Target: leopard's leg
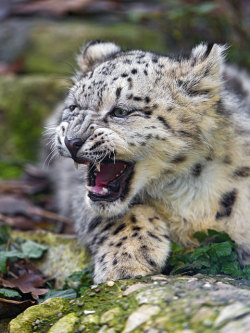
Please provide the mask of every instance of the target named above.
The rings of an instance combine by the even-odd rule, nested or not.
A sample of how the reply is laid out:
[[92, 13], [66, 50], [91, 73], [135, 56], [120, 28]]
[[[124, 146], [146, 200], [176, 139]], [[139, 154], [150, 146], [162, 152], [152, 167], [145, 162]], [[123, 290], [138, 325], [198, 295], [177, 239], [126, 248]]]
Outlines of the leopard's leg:
[[96, 218], [89, 223], [88, 227], [89, 233], [88, 237], [92, 236], [90, 248], [93, 256], [94, 266], [94, 283], [100, 283], [109, 280], [115, 280], [134, 277], [140, 275], [145, 275], [160, 272], [164, 266], [170, 250], [170, 244], [168, 230], [166, 225], [153, 209], [144, 205], [138, 205], [131, 208], [123, 217], [114, 219], [100, 218]]

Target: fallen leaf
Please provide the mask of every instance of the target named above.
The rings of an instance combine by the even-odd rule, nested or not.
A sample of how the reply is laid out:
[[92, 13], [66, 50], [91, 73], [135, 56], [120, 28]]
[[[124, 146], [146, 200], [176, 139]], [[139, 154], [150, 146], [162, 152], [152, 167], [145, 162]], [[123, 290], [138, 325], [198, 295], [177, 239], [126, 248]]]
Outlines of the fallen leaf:
[[21, 252], [14, 250], [10, 251], [0, 251], [0, 272], [1, 272], [5, 274], [7, 270], [6, 265], [7, 259], [22, 258], [24, 258], [23, 252], [22, 254]]
[[27, 293], [31, 293], [34, 299], [37, 299], [38, 296], [41, 295], [45, 294], [48, 290], [49, 289], [41, 288], [37, 288], [43, 286], [45, 281], [44, 280], [41, 275], [42, 274], [37, 274], [30, 271], [23, 274], [20, 277], [12, 279], [6, 280], [2, 279], [0, 280], [2, 284], [4, 287], [15, 288], [19, 289], [22, 293], [26, 294]]
[[20, 293], [18, 291], [11, 289], [4, 288], [0, 288], [0, 297], [9, 298], [19, 298], [20, 300], [21, 296]]
[[14, 62], [9, 64], [7, 63], [0, 63], [0, 76], [12, 74], [15, 74], [21, 71], [23, 67], [24, 62], [23, 59], [19, 59]]
[[95, 0], [70, 0], [72, 1], [64, 0], [38, 0], [33, 3], [23, 4], [14, 7], [12, 11], [13, 14], [25, 14], [23, 15], [39, 13], [40, 15], [41, 13], [48, 14], [52, 14], [57, 16], [61, 16], [67, 13], [71, 12], [78, 12], [78, 13], [82, 10], [89, 4]]
[[31, 293], [33, 298], [36, 300], [38, 299], [38, 296], [46, 294], [49, 290], [50, 289], [42, 288], [34, 288]]
[[26, 258], [36, 259], [40, 258], [47, 249], [47, 247], [30, 240], [27, 241], [21, 245], [21, 249]]

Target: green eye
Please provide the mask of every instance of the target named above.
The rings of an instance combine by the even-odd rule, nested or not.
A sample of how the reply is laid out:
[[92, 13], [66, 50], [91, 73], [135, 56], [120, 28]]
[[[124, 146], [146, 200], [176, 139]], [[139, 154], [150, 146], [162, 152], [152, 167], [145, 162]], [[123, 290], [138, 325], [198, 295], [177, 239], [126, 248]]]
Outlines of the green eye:
[[112, 116], [119, 118], [121, 118], [126, 117], [129, 113], [129, 112], [123, 109], [117, 108], [115, 108], [112, 112]]

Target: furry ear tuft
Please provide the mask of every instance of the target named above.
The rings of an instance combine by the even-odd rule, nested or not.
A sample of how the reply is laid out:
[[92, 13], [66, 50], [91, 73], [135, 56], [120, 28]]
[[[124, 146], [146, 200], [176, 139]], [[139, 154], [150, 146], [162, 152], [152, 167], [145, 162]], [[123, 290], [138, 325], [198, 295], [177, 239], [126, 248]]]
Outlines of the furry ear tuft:
[[183, 82], [185, 82], [185, 86], [190, 96], [206, 92], [210, 92], [214, 94], [218, 93], [221, 85], [221, 73], [222, 67], [224, 60], [224, 53], [227, 47], [223, 45], [213, 44], [205, 44], [201, 43], [192, 50], [191, 55], [189, 61], [185, 64]]
[[204, 44], [202, 43], [192, 49], [191, 56], [192, 63], [193, 65], [201, 63], [206, 64], [212, 66], [219, 66], [223, 63], [224, 57], [224, 52], [226, 51], [227, 47], [224, 45], [214, 44], [212, 43], [208, 44]]
[[109, 42], [105, 42], [97, 40], [92, 40], [94, 41], [90, 41], [87, 45], [83, 47], [81, 54], [77, 56], [77, 61], [80, 68], [82, 72], [85, 72], [90, 70], [97, 66], [99, 64], [105, 61], [110, 58], [114, 55], [121, 51], [121, 50], [120, 46], [116, 45], [115, 43]]

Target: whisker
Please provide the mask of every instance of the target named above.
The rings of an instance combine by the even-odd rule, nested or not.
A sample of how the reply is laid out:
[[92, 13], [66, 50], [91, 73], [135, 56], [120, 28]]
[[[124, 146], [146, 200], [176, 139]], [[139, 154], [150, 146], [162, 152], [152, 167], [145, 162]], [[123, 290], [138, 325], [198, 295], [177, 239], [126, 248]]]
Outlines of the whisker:
[[48, 167], [53, 160], [54, 158], [55, 160], [55, 157], [59, 155], [58, 152], [56, 152], [55, 150], [54, 155], [51, 156], [48, 162]]
[[43, 167], [47, 166], [46, 165], [47, 160], [49, 159], [51, 155], [53, 155], [56, 150], [56, 146], [48, 155], [43, 164]]

